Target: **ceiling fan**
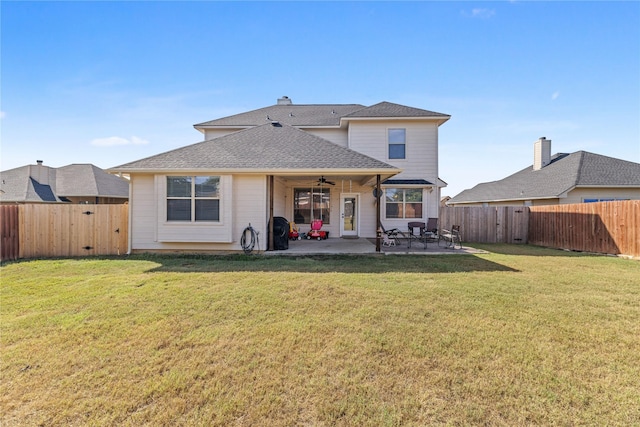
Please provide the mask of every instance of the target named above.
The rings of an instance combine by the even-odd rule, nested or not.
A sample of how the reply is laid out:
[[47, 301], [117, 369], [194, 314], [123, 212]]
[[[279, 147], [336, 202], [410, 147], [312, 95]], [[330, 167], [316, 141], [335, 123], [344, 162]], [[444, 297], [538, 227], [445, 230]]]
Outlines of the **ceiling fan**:
[[324, 176], [322, 176], [318, 179], [318, 183], [317, 185], [329, 184], [330, 185], [335, 185], [335, 182], [330, 181], [326, 180]]

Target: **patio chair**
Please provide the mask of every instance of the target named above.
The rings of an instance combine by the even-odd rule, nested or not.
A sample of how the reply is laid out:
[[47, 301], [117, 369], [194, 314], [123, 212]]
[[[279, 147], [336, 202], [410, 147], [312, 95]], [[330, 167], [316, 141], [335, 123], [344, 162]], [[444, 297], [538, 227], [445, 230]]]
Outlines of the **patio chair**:
[[[405, 237], [404, 236], [404, 234], [400, 229], [396, 228], [388, 230], [386, 230], [382, 224], [383, 223], [379, 223], [379, 227], [383, 234], [383, 239], [385, 238], [385, 236], [390, 239], [394, 241], [394, 246], [399, 243], [399, 236]], [[384, 243], [384, 239], [383, 241], [383, 245]]]
[[427, 240], [432, 242], [436, 242], [438, 238], [438, 218], [429, 218], [425, 229], [426, 237]]
[[[409, 222], [408, 224], [409, 240], [408, 247], [411, 248], [413, 239], [423, 243], [425, 250], [427, 247], [427, 243], [426, 226], [424, 222]], [[415, 234], [415, 228], [419, 229], [418, 234]]]
[[462, 248], [460, 232], [460, 225], [452, 225], [451, 230], [443, 229], [441, 231], [438, 235], [438, 246], [444, 246], [451, 249], [455, 249], [457, 244], [460, 250]]

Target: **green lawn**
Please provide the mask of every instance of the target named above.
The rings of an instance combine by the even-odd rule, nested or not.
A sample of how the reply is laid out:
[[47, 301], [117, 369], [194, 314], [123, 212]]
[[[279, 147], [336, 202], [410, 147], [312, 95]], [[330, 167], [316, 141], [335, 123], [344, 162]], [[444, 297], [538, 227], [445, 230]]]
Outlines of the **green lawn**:
[[0, 425], [129, 425], [264, 426], [585, 425], [640, 425], [640, 262], [611, 257], [593, 256], [525, 246], [481, 245], [491, 253], [482, 255], [321, 257], [205, 256], [132, 256], [128, 258], [35, 260], [4, 264], [1, 269], [0, 319], [1, 345]]

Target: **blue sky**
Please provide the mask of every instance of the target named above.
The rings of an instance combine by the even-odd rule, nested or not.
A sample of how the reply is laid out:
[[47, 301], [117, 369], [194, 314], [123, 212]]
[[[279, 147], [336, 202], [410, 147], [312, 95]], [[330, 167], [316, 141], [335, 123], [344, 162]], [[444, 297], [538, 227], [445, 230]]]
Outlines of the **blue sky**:
[[552, 152], [587, 151], [640, 163], [640, 2], [130, 2], [15, 2], [1, 1], [1, 170], [5, 170], [41, 161], [54, 168], [73, 163], [92, 163], [105, 169], [202, 140], [192, 124], [274, 104], [277, 98], [287, 94], [296, 103], [358, 103], [366, 105], [387, 101], [449, 114], [453, 117], [440, 128], [440, 177], [450, 184], [442, 193], [452, 196], [478, 183], [500, 179], [533, 163], [533, 142], [543, 135], [552, 141]]

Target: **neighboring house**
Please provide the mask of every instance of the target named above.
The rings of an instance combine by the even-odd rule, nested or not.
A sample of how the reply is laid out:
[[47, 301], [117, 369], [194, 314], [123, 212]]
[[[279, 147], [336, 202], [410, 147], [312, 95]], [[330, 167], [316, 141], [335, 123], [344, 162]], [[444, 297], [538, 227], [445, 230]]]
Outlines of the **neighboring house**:
[[[130, 217], [130, 249], [134, 251], [163, 250], [240, 250], [243, 231], [249, 224], [260, 233], [261, 249], [266, 249], [268, 224], [271, 217], [283, 217], [298, 224], [302, 232], [308, 232], [311, 220], [322, 219], [330, 237], [376, 237], [378, 211], [385, 227], [407, 229], [407, 222], [437, 216], [442, 182], [438, 178], [438, 128], [451, 117], [445, 114], [384, 102], [368, 107], [361, 105], [297, 105], [284, 96], [275, 105], [194, 125], [203, 134], [205, 141], [112, 168], [110, 172], [128, 174], [132, 185]], [[383, 194], [380, 205], [375, 195]], [[379, 179], [381, 192], [375, 191]]]
[[640, 164], [583, 151], [574, 152], [570, 154], [560, 153], [551, 156], [551, 141], [543, 137], [534, 143], [534, 164], [502, 180], [479, 184], [458, 194], [447, 202], [447, 206], [473, 206], [506, 205], [521, 206], [563, 204], [619, 200], [633, 200], [640, 199]]
[[43, 203], [108, 204], [118, 204], [127, 202], [129, 195], [129, 182], [125, 179], [110, 174], [91, 164], [73, 164], [58, 168], [54, 168], [43, 165], [43, 161], [37, 161], [37, 165], [29, 165], [5, 171], [0, 172], [0, 203], [4, 204]]

